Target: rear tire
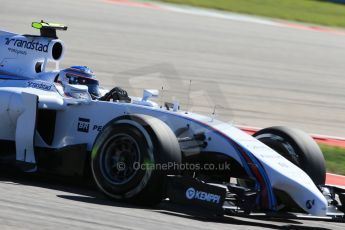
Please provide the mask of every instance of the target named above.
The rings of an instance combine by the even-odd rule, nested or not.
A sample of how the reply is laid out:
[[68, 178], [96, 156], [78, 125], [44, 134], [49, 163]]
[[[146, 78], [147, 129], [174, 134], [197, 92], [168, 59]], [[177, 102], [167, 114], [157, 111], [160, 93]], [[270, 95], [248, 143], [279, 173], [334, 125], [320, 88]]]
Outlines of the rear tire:
[[307, 173], [316, 185], [324, 185], [326, 177], [326, 170], [324, 157], [319, 147], [315, 141], [307, 134], [301, 130], [284, 127], [274, 127], [266, 128], [255, 133], [253, 136], [283, 156], [290, 161]]
[[104, 128], [97, 138], [92, 151], [91, 164], [93, 176], [99, 189], [108, 196], [117, 200], [132, 202], [144, 205], [154, 205], [160, 202], [164, 198], [166, 191], [166, 175], [176, 172], [172, 170], [156, 170], [155, 166], [159, 164], [177, 163], [181, 163], [181, 151], [176, 137], [170, 128], [162, 121], [156, 118], [145, 115], [130, 115], [121, 117], [110, 122]]

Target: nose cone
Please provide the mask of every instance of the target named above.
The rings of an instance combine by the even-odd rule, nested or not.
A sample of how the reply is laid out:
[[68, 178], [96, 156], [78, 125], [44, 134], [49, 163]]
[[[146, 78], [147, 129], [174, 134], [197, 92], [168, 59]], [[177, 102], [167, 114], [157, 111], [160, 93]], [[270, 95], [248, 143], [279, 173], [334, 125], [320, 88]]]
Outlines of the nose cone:
[[[307, 213], [312, 215], [319, 216], [326, 216], [328, 204], [327, 200], [322, 193], [306, 173], [302, 170], [296, 169], [297, 173], [295, 175], [287, 174], [283, 175], [280, 179], [273, 182], [273, 186], [283, 191], [287, 192], [296, 203], [298, 205]], [[277, 175], [278, 173], [274, 176], [278, 177]]]

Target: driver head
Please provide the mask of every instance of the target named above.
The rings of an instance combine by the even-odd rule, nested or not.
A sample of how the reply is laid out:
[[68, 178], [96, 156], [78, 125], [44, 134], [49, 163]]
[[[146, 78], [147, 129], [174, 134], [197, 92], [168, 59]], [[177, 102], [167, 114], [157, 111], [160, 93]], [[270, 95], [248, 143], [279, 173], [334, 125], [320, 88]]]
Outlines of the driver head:
[[88, 87], [88, 91], [93, 98], [97, 98], [100, 96], [99, 87], [99, 83], [91, 69], [85, 66], [73, 66], [66, 69], [60, 71], [56, 81], [61, 83], [64, 88], [67, 84], [72, 85], [85, 85]]

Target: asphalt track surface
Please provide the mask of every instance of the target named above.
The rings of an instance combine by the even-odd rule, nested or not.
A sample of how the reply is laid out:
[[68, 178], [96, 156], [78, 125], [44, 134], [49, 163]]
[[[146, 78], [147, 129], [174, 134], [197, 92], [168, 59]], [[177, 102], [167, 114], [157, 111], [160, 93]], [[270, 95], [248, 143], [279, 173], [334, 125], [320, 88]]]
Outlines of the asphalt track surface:
[[[92, 67], [103, 84], [109, 87], [115, 85], [122, 86], [134, 94], [140, 95], [142, 88], [160, 88], [165, 85], [164, 100], [172, 100], [172, 95], [177, 96], [184, 108], [211, 114], [213, 106], [217, 105], [216, 113], [238, 124], [262, 127], [274, 125], [288, 125], [298, 127], [312, 133], [337, 136], [345, 136], [344, 112], [345, 108], [344, 73], [345, 40], [343, 36], [312, 31], [308, 31], [183, 14], [146, 8], [130, 7], [97, 0], [59, 1], [22, 1], [16, 0], [6, 1], [0, 0], [1, 29], [22, 33], [37, 33], [29, 27], [31, 21], [43, 19], [50, 21], [66, 23], [69, 27], [68, 32], [59, 33], [67, 46], [66, 55], [61, 67], [79, 64]], [[155, 209], [146, 209], [109, 201], [90, 188], [75, 186], [68, 182], [21, 177], [9, 174], [0, 177], [0, 229], [7, 229], [271, 229], [344, 229], [344, 224], [321, 221], [283, 220], [270, 221], [246, 218], [226, 218], [222, 221], [191, 216], [169, 204], [163, 203]], [[188, 81], [193, 80], [190, 91]], [[188, 107], [188, 93], [190, 92], [190, 103]]]
[[165, 201], [156, 207], [149, 209], [132, 205], [110, 201], [95, 190], [85, 185], [80, 185], [76, 186], [73, 181], [66, 181], [60, 178], [23, 176], [14, 174], [0, 177], [0, 229], [75, 229], [122, 229], [126, 230], [133, 229], [145, 229], [149, 230], [158, 229], [177, 229], [181, 230], [188, 229], [198, 229], [202, 230], [211, 229], [231, 229], [235, 230], [246, 229], [275, 229], [332, 230], [344, 229], [345, 223], [323, 221], [299, 220], [290, 220], [282, 218], [272, 219], [233, 217], [226, 216], [220, 219], [212, 217], [208, 217], [199, 213], [189, 211], [188, 209], [171, 204]]

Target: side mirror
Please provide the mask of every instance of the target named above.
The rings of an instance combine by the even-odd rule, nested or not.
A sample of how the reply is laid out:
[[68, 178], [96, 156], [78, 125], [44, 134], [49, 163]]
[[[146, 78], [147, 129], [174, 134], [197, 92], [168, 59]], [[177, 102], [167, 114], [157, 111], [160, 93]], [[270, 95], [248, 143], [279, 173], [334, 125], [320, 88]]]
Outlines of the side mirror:
[[151, 90], [145, 89], [143, 93], [143, 96], [142, 101], [146, 101], [152, 97], [158, 97], [159, 93], [159, 91], [154, 89], [149, 89]]

